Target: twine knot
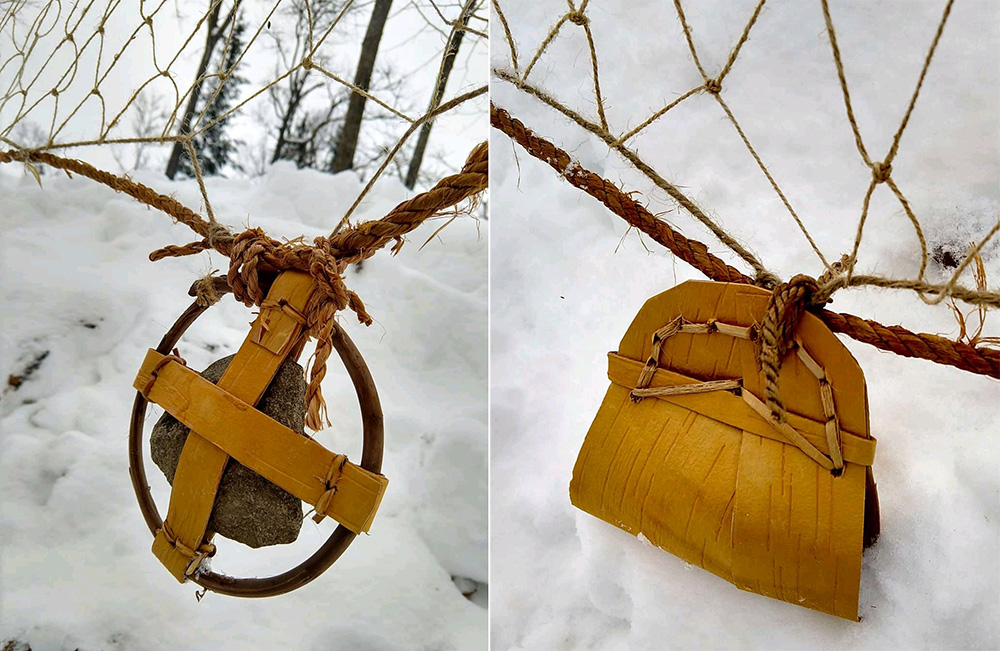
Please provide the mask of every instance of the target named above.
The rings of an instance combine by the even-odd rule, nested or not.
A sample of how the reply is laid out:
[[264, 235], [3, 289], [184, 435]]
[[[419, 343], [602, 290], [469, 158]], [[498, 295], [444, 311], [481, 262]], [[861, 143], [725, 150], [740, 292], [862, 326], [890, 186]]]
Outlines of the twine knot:
[[781, 284], [780, 278], [772, 272], [762, 269], [755, 274], [755, 283], [756, 285], [765, 289], [772, 290], [776, 287]]
[[324, 482], [324, 493], [317, 502], [315, 506], [315, 514], [313, 517], [314, 522], [318, 523], [322, 522], [331, 503], [338, 490], [337, 483], [343, 473], [343, 469], [347, 461], [346, 455], [337, 455], [330, 467]]
[[874, 162], [871, 167], [874, 181], [878, 184], [886, 182], [890, 177], [892, 169], [891, 163]]
[[717, 94], [721, 92], [722, 88], [720, 80], [716, 79], [708, 79], [705, 83], [705, 87], [706, 91], [712, 94]]
[[832, 294], [842, 287], [846, 286], [848, 280], [848, 275], [853, 269], [855, 260], [851, 255], [845, 254], [839, 260], [831, 264], [825, 272], [817, 278], [817, 282], [821, 288], [813, 294], [812, 305], [823, 305], [830, 301]]
[[185, 556], [191, 559], [185, 570], [185, 576], [190, 576], [196, 571], [204, 559], [215, 555], [216, 549], [214, 544], [203, 542], [199, 545], [197, 549], [193, 549], [182, 542], [173, 532], [168, 521], [164, 521], [161, 530], [167, 542]]
[[196, 299], [198, 305], [206, 308], [215, 304], [221, 299], [222, 295], [215, 287], [212, 274], [209, 274], [197, 280], [193, 286]]
[[231, 243], [234, 238], [232, 234], [227, 227], [220, 223], [216, 222], [212, 222], [209, 226], [207, 240], [208, 244], [213, 248], [218, 244], [227, 243]]
[[567, 19], [571, 22], [577, 25], [581, 26], [585, 25], [589, 22], [589, 18], [581, 11], [574, 11], [567, 14]]
[[779, 372], [782, 360], [795, 346], [795, 332], [807, 309], [814, 304], [820, 286], [815, 279], [806, 275], [797, 275], [785, 283], [778, 285], [772, 292], [760, 330], [758, 341], [758, 355], [765, 386], [765, 402], [774, 418], [779, 422], [785, 422], [785, 410], [779, 396]]
[[307, 55], [303, 58], [302, 63], [302, 67], [307, 70], [310, 70], [314, 68], [314, 63], [311, 57]]

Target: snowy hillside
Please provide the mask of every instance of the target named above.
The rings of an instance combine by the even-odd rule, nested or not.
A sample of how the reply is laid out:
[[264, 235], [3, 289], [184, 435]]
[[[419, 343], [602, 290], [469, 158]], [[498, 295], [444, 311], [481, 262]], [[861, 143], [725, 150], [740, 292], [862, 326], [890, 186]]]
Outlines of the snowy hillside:
[[[397, 258], [382, 252], [346, 277], [377, 322], [367, 330], [347, 314], [341, 321], [365, 357], [378, 387], [386, 421], [384, 471], [390, 485], [369, 536], [360, 536], [328, 573], [297, 592], [270, 599], [244, 600], [211, 594], [195, 600], [196, 584], [177, 585], [149, 551], [151, 540], [136, 503], [129, 480], [126, 447], [133, 378], [145, 353], [190, 302], [186, 291], [193, 280], [228, 263], [216, 253], [149, 263], [147, 253], [165, 244], [191, 241], [193, 233], [160, 214], [92, 182], [48, 171], [40, 188], [14, 164], [0, 171], [0, 375], [5, 381], [0, 397], [0, 642], [16, 638], [37, 651], [117, 649], [473, 649], [486, 647], [487, 553], [487, 238], [485, 224], [460, 218], [419, 251], [440, 220], [419, 228]], [[207, 179], [216, 214], [237, 231], [249, 223], [278, 238], [327, 234], [361, 187], [352, 173], [332, 176], [279, 164], [255, 180]], [[270, 575], [291, 567], [321, 545], [335, 524], [308, 519], [296, 544], [255, 550], [222, 539], [212, 569], [237, 576]], [[228, 297], [204, 315], [183, 340], [180, 352], [196, 370], [236, 350], [246, 333], [251, 312]], [[360, 459], [360, 418], [352, 386], [334, 356], [324, 387], [334, 426], [316, 436], [328, 448]], [[355, 217], [375, 220], [409, 194], [397, 181], [383, 181]], [[159, 174], [136, 178], [197, 208], [200, 196], [194, 182], [168, 183]], [[162, 513], [170, 488], [147, 456], [147, 472]], [[23, 377], [18, 387], [8, 385], [8, 376]], [[159, 412], [147, 419], [147, 434]]]
[[[650, 253], [624, 222], [494, 130], [491, 296], [492, 633], [493, 649], [829, 648], [834, 649], [996, 649], [1000, 641], [1000, 382], [927, 362], [905, 359], [845, 339], [867, 376], [872, 433], [879, 441], [873, 470], [881, 499], [882, 537], [864, 556], [859, 624], [745, 592], [573, 507], [567, 494], [575, 459], [608, 385], [607, 358], [646, 299], [699, 274], [644, 237]], [[819, 2], [769, 2], [722, 90], [726, 100], [828, 259], [849, 252], [870, 171], [861, 163], [846, 119]], [[1000, 16], [996, 2], [959, 2], [953, 12], [896, 162], [893, 174], [925, 224], [930, 244], [967, 243], [995, 224], [1000, 206], [1000, 99], [995, 61], [1000, 53]], [[796, 273], [819, 274], [822, 268], [716, 103], [704, 93], [677, 107], [629, 143], [668, 180], [677, 184], [785, 279]], [[831, 3], [862, 132], [875, 158], [884, 154], [902, 115], [945, 3]], [[608, 123], [623, 133], [700, 82], [671, 3], [648, 2], [590, 3], [587, 12], [598, 52]], [[579, 159], [582, 165], [643, 196], [650, 209], [722, 255], [725, 250], [698, 224], [594, 137], [506, 82], [493, 80], [492, 100]], [[875, 195], [858, 268], [898, 277], [914, 277], [920, 257], [913, 232], [898, 202], [882, 187]], [[568, 23], [532, 72], [529, 80], [597, 122], [587, 45], [582, 29]], [[836, 295], [831, 309], [954, 338], [957, 324], [946, 306], [926, 307], [914, 294], [848, 289]], [[757, 2], [684, 2], [708, 74], [721, 68]], [[556, 0], [529, 2], [502, 1], [523, 67], [567, 5]], [[994, 246], [985, 257], [991, 289], [1000, 284], [1000, 256]], [[494, 34], [491, 65], [509, 70], [509, 53]], [[995, 312], [986, 334], [1000, 334]], [[938, 282], [946, 271], [933, 266], [931, 276]]]

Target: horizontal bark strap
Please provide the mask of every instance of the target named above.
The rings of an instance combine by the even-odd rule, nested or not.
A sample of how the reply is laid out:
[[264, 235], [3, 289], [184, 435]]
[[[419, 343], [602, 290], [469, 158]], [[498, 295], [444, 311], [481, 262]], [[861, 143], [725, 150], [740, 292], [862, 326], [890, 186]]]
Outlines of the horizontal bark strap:
[[[705, 393], [653, 396], [657, 399], [666, 400], [682, 407], [750, 433], [784, 443], [789, 443], [789, 439], [741, 398], [725, 390]], [[638, 382], [644, 366], [643, 362], [610, 352], [608, 377], [615, 384], [631, 390]], [[871, 466], [874, 460], [876, 439], [868, 439], [846, 431], [842, 431], [843, 460], [863, 466]], [[787, 423], [813, 446], [822, 450], [828, 447], [826, 424], [789, 412], [787, 416]], [[702, 381], [659, 367], [648, 384], [649, 388], [694, 384]]]
[[[161, 367], [149, 393], [149, 398], [185, 425], [241, 463], [310, 505], [318, 506], [316, 514], [332, 518], [355, 533], [368, 532], [378, 508], [388, 481], [384, 476], [367, 471], [325, 448], [318, 443], [288, 428], [184, 366], [175, 362]], [[145, 387], [151, 372], [164, 356], [150, 349], [135, 380], [135, 387]]]

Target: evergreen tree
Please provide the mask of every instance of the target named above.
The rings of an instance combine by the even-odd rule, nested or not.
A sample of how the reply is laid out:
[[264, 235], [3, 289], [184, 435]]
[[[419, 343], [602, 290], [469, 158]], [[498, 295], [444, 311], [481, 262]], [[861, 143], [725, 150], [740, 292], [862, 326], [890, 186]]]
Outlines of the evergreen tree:
[[[193, 139], [192, 143], [204, 176], [221, 175], [227, 165], [239, 166], [230, 158], [236, 150], [237, 144], [227, 132], [229, 118], [227, 117]], [[204, 97], [204, 102], [211, 102], [206, 109], [198, 107], [198, 113], [205, 109], [205, 116], [201, 124], [210, 124], [230, 110], [239, 93], [239, 87], [246, 83], [246, 79], [232, 72], [226, 80], [215, 77], [211, 79]], [[218, 56], [223, 57], [222, 73], [232, 70], [243, 49], [243, 37], [246, 25], [242, 18], [237, 17], [229, 47]], [[186, 148], [182, 151], [177, 170], [188, 177], [194, 177], [194, 171]]]

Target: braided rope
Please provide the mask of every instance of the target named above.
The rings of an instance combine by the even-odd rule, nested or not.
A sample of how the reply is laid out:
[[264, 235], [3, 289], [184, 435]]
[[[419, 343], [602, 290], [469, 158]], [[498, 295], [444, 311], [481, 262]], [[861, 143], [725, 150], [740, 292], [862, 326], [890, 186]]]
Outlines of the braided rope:
[[17, 161], [27, 163], [39, 163], [89, 178], [134, 198], [142, 203], [166, 213], [178, 221], [187, 225], [199, 235], [208, 239], [210, 231], [210, 223], [199, 215], [171, 197], [158, 193], [150, 188], [125, 176], [119, 176], [96, 168], [80, 160], [65, 158], [47, 152], [27, 150], [0, 151], [0, 163], [8, 163]]
[[783, 358], [795, 348], [795, 332], [808, 307], [813, 304], [813, 298], [819, 288], [817, 281], [806, 275], [798, 275], [773, 290], [759, 332], [760, 336], [757, 341], [757, 348], [760, 365], [765, 384], [765, 403], [773, 416], [780, 422], [785, 422], [785, 409], [779, 398], [779, 372]]
[[547, 163], [572, 185], [588, 193], [630, 224], [644, 232], [654, 240], [667, 248], [678, 257], [711, 278], [728, 282], [752, 284], [753, 279], [711, 254], [703, 243], [687, 238], [656, 217], [629, 195], [607, 180], [573, 162], [568, 153], [533, 132], [506, 111], [491, 104], [491, 125], [512, 138], [533, 156]]
[[[712, 280], [754, 285], [754, 280], [710, 253], [704, 244], [684, 237], [636, 202], [633, 198], [609, 181], [581, 167], [571, 159], [568, 153], [533, 132], [508, 112], [491, 104], [491, 125], [512, 139], [534, 157], [546, 163], [571, 184], [592, 196], [630, 224], [643, 232]], [[849, 314], [841, 314], [813, 306], [814, 311], [833, 332], [845, 334], [859, 341], [902, 356], [919, 358], [954, 367], [970, 372], [1000, 379], [1000, 351], [958, 342], [933, 334], [912, 332], [900, 326], [887, 326]]]

